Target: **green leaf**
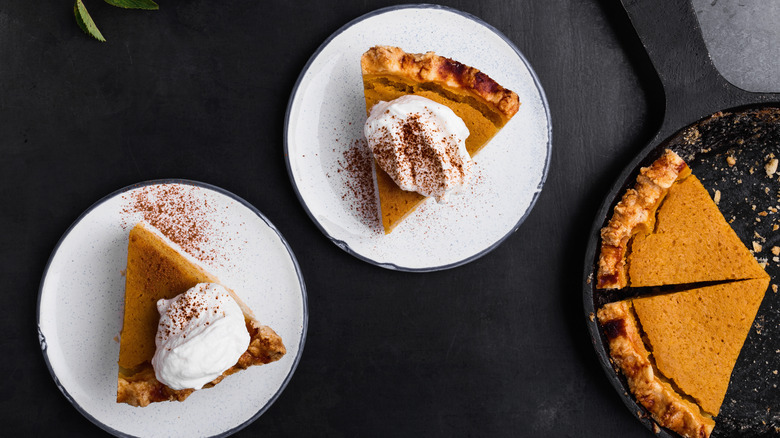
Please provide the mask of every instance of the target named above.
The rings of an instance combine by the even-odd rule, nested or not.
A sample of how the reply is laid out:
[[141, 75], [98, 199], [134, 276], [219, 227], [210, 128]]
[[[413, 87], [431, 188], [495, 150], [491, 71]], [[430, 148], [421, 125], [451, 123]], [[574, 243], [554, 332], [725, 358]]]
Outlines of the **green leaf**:
[[103, 0], [107, 3], [117, 7], [129, 9], [159, 10], [158, 4], [151, 0]]
[[76, 0], [74, 7], [74, 14], [78, 25], [85, 33], [102, 42], [105, 42], [106, 40], [97, 27], [83, 4], [82, 0]]

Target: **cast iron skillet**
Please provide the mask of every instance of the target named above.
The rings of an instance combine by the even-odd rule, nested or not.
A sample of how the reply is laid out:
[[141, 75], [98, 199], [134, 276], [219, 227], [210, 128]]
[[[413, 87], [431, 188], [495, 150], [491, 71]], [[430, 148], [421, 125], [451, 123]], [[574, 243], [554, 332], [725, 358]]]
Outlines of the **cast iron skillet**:
[[[780, 211], [762, 217], [757, 214], [779, 204], [779, 179], [767, 177], [764, 167], [768, 154], [773, 153], [780, 159], [780, 94], [746, 92], [727, 82], [714, 67], [708, 53], [691, 3], [679, 0], [621, 0], [654, 66], [663, 86], [666, 102], [664, 119], [656, 135], [625, 169], [606, 197], [591, 228], [585, 261], [583, 285], [586, 322], [599, 359], [610, 381], [632, 413], [646, 426], [662, 437], [677, 437], [675, 433], [658, 427], [644, 408], [635, 402], [621, 374], [616, 372], [609, 360], [608, 345], [594, 317], [597, 308], [606, 302], [619, 300], [641, 291], [637, 290], [611, 293], [595, 289], [595, 270], [600, 242], [599, 230], [606, 224], [614, 206], [628, 187], [633, 185], [639, 169], [655, 160], [667, 148], [679, 152], [712, 195], [717, 190], [721, 192], [720, 209], [742, 240], [751, 248], [751, 242], [756, 239], [765, 249], [756, 255], [768, 258], [767, 270], [775, 282], [780, 276], [780, 263], [773, 262], [769, 248], [780, 245], [780, 231], [772, 232], [772, 224], [780, 222]], [[712, 436], [780, 436], [780, 377], [772, 372], [780, 367], [780, 294], [769, 289], [737, 363]], [[726, 156], [735, 156], [737, 164], [729, 167]]]

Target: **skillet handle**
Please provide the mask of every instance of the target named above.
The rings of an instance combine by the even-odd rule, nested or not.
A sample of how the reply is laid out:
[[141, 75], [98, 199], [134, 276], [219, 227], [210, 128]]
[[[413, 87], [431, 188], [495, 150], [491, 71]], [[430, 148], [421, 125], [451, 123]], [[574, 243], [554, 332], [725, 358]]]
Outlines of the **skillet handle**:
[[690, 1], [686, 0], [621, 0], [624, 7], [647, 52], [664, 88], [666, 97], [666, 112], [663, 125], [659, 133], [661, 140], [673, 133], [672, 129], [677, 129], [718, 111], [746, 104], [764, 102], [777, 99], [777, 95], [753, 93], [738, 88], [724, 79], [713, 64], [703, 38], [698, 21]]

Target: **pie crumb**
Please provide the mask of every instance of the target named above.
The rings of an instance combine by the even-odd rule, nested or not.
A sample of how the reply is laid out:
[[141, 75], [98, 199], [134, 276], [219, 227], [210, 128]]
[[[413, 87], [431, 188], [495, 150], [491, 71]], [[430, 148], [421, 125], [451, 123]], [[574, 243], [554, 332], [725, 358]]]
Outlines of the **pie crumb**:
[[776, 284], [772, 284], [772, 289], [774, 293], [777, 293], [778, 289], [778, 285]]
[[769, 160], [769, 161], [765, 166], [765, 170], [768, 177], [772, 177], [776, 172], [778, 167], [778, 160], [777, 158], [773, 158]]
[[735, 157], [730, 155], [726, 158], [727, 164], [731, 167], [732, 167], [736, 164], [736, 160]]
[[760, 252], [762, 251], [762, 247], [761, 244], [755, 241], [753, 241], [752, 244], [754, 252]]
[[720, 190], [715, 190], [713, 201], [714, 201], [716, 205], [718, 205], [721, 199], [721, 194]]
[[780, 247], [776, 246], [773, 246], [771, 250], [772, 254], [777, 255], [775, 256], [780, 255]]

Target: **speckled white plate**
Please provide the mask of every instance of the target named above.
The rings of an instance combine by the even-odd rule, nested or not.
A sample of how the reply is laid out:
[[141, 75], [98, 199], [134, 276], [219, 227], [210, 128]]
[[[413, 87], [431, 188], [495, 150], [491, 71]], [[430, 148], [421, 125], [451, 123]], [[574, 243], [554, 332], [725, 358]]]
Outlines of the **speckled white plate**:
[[[306, 333], [308, 315], [305, 288], [297, 263], [288, 245], [276, 229], [259, 211], [242, 199], [217, 187], [191, 181], [167, 180], [146, 182], [122, 189], [98, 201], [77, 219], [60, 240], [49, 261], [40, 286], [38, 310], [38, 326], [41, 348], [55, 382], [68, 400], [85, 416], [104, 430], [119, 436], [227, 436], [241, 429], [259, 417], [279, 395], [293, 374], [301, 355]], [[205, 245], [219, 245], [219, 253], [228, 255], [217, 263], [202, 263], [204, 267], [239, 294], [261, 322], [271, 327], [282, 337], [288, 353], [278, 362], [248, 369], [227, 378], [213, 388], [197, 391], [184, 402], [156, 403], [140, 409], [116, 402], [118, 343], [115, 339], [121, 330], [124, 298], [124, 282], [129, 228], [142, 217], [128, 216], [125, 206], [132, 191], [164, 184], [175, 184], [191, 191], [196, 198], [210, 204], [205, 220], [220, 224], [219, 238]]]
[[[470, 262], [492, 250], [520, 226], [530, 211], [541, 189], [547, 173], [551, 146], [551, 122], [546, 98], [537, 78], [527, 61], [515, 46], [493, 27], [466, 13], [435, 5], [408, 5], [381, 9], [352, 21], [332, 35], [313, 55], [302, 72], [290, 99], [286, 116], [285, 143], [288, 171], [298, 196], [309, 215], [326, 236], [343, 249], [361, 259], [386, 268], [410, 271], [430, 271], [450, 268]], [[338, 171], [346, 147], [362, 137], [362, 128], [366, 117], [360, 63], [361, 54], [374, 45], [394, 45], [414, 54], [430, 51], [476, 67], [520, 96], [520, 110], [475, 159], [478, 178], [471, 186], [443, 205], [429, 199], [387, 236], [366, 224], [354, 207], [347, 173]]]

